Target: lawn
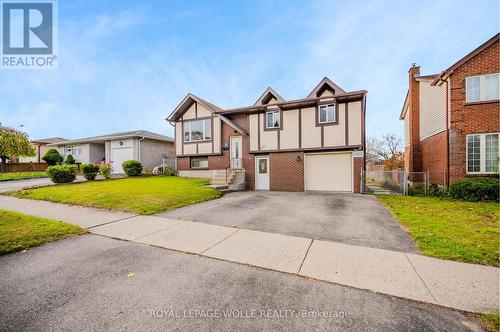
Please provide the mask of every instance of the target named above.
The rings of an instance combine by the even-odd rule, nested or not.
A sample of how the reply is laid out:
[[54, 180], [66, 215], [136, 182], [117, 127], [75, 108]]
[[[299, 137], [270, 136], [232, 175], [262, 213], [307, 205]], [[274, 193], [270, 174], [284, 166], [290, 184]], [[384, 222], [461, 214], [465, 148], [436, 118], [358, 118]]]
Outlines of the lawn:
[[500, 315], [497, 313], [488, 313], [484, 314], [479, 314], [479, 318], [482, 324], [486, 331], [491, 332], [498, 332], [500, 329]]
[[207, 187], [209, 179], [197, 179], [167, 176], [152, 176], [150, 177], [141, 177], [89, 182], [48, 187], [13, 192], [9, 194], [17, 197], [42, 200], [87, 206], [121, 210], [146, 215], [152, 214], [192, 204], [210, 200], [220, 197], [221, 193], [217, 190]]
[[10, 173], [0, 173], [0, 181], [18, 180], [25, 179], [38, 178], [42, 178], [47, 177], [47, 176], [46, 172], [14, 172]]
[[486, 265], [499, 266], [499, 205], [495, 202], [470, 202], [432, 197], [398, 196], [381, 195], [377, 197], [393, 214], [397, 218], [412, 237], [425, 255], [439, 258]]
[[58, 221], [40, 218], [18, 213], [2, 210], [0, 210], [0, 254], [4, 254], [22, 250], [48, 242], [64, 238], [71, 235], [85, 233], [86, 231], [78, 226], [64, 223]]

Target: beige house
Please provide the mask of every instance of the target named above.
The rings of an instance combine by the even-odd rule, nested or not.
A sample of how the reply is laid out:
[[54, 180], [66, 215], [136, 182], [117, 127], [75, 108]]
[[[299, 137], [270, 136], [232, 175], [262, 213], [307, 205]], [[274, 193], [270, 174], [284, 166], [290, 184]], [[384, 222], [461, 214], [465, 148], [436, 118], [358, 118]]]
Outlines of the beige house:
[[204, 177], [212, 178], [215, 185], [256, 190], [306, 191], [310, 190], [348, 192], [359, 192], [361, 175], [365, 162], [365, 126], [366, 90], [347, 92], [325, 77], [304, 99], [286, 101], [271, 87], [267, 88], [252, 106], [230, 109], [222, 109], [192, 94], [186, 96], [167, 119], [175, 128], [177, 168], [181, 176]]
[[51, 148], [47, 145], [50, 144], [63, 142], [67, 140], [59, 137], [52, 137], [54, 138], [49, 138], [32, 141], [31, 142], [34, 147], [35, 147], [36, 155], [33, 157], [22, 157], [18, 158], [18, 162], [23, 163], [43, 163], [45, 162], [42, 158], [46, 152], [46, 151], [50, 149]]
[[138, 130], [72, 140], [50, 144], [49, 147], [56, 148], [64, 159], [71, 153], [77, 163], [98, 163], [102, 162], [111, 163], [113, 168], [113, 173], [123, 173], [122, 163], [127, 160], [136, 160], [142, 163], [144, 169], [151, 169], [164, 163], [168, 166], [173, 167], [175, 158], [174, 153], [174, 139], [170, 137], [143, 130]]

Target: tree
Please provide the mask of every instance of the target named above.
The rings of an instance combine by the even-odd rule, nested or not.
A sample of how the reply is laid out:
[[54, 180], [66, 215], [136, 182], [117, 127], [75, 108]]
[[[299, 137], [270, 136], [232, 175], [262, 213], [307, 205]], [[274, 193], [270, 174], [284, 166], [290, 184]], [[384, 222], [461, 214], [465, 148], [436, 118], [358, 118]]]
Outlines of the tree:
[[367, 161], [369, 162], [384, 161], [384, 169], [389, 170], [402, 169], [404, 164], [404, 154], [402, 151], [402, 139], [394, 134], [384, 134], [381, 139], [374, 137], [369, 137], [367, 140]]
[[31, 143], [27, 134], [21, 131], [15, 130], [15, 129], [3, 126], [0, 125], [0, 147], [1, 169], [3, 173], [7, 159], [11, 159], [21, 157], [31, 157], [36, 155], [36, 151], [34, 147]]
[[60, 164], [63, 162], [63, 158], [56, 149], [52, 148], [47, 151], [42, 158], [50, 166], [57, 165], [55, 164]]
[[64, 163], [67, 164], [75, 164], [75, 160], [73, 156], [70, 154], [68, 154], [66, 158]]

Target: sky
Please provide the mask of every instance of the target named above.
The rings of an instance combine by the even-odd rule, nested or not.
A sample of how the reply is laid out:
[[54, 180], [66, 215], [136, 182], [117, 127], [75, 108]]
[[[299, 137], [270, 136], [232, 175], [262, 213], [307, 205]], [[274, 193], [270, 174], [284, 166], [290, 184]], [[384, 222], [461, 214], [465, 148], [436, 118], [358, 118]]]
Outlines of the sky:
[[214, 1], [146, 1], [58, 0], [59, 65], [55, 70], [0, 70], [0, 123], [26, 131], [32, 139], [59, 137], [72, 139], [124, 131], [144, 129], [173, 137], [173, 128], [164, 120], [189, 91], [225, 109], [251, 105], [267, 87], [271, 86], [286, 100], [305, 98], [325, 75], [346, 91], [367, 89], [367, 136], [379, 136], [385, 133], [403, 134], [403, 125], [399, 118], [408, 83], [407, 73], [413, 62], [421, 66], [421, 75], [437, 73], [448, 67], [499, 31], [499, 1], [495, 0], [346, 1], [327, 0], [309, 1]]

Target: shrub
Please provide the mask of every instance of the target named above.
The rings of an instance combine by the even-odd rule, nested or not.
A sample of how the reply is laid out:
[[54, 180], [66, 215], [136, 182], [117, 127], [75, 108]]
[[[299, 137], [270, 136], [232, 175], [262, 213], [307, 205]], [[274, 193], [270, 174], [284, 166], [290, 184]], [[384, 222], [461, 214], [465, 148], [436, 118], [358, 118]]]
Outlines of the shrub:
[[176, 176], [177, 174], [176, 170], [173, 168], [160, 166], [159, 169], [160, 174], [166, 176]]
[[136, 176], [141, 174], [143, 167], [141, 163], [135, 160], [127, 160], [129, 161], [125, 161], [122, 163], [122, 167], [124, 171], [127, 176]]
[[112, 166], [113, 165], [109, 164], [103, 163], [104, 164], [100, 164], [99, 167], [100, 172], [106, 179], [110, 179], [111, 178]]
[[448, 190], [450, 196], [454, 198], [467, 200], [468, 201], [499, 201], [499, 182], [498, 178], [477, 178], [466, 178], [458, 180], [452, 184], [450, 186]]
[[56, 165], [62, 163], [63, 159], [62, 157], [57, 150], [52, 148], [47, 151], [42, 158], [46, 163], [50, 166]]
[[98, 165], [94, 164], [85, 164], [81, 165], [81, 168], [84, 178], [88, 180], [88, 181], [92, 181], [95, 180], [96, 177], [100, 170]]
[[72, 182], [76, 179], [77, 169], [77, 165], [58, 165], [54, 166], [49, 166], [46, 171], [48, 176], [55, 183], [67, 183]]
[[445, 187], [435, 184], [430, 184], [428, 194], [429, 196], [444, 197], [448, 195], [448, 191]]
[[66, 158], [64, 162], [66, 164], [70, 165], [75, 164], [75, 160], [73, 156], [70, 153]]

